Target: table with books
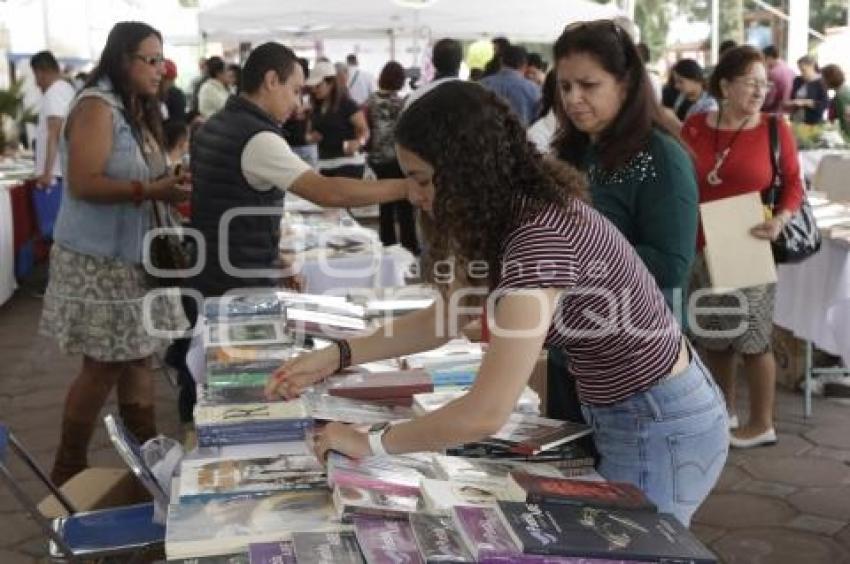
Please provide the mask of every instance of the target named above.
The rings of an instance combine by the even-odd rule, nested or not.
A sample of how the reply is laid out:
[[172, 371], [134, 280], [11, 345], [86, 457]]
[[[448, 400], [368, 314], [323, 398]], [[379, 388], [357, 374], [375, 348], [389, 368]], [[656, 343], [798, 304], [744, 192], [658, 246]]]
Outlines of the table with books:
[[323, 209], [301, 199], [300, 201], [287, 201], [286, 210], [281, 223], [280, 249], [284, 262], [292, 265], [305, 281], [305, 291], [316, 294], [343, 293], [350, 288], [384, 288], [404, 285], [406, 274], [415, 260], [412, 254], [399, 245], [384, 248], [374, 230], [361, 226], [348, 211], [341, 209]]
[[[368, 305], [328, 301], [328, 297], [277, 293], [234, 300], [215, 299], [206, 301], [205, 378], [199, 385], [195, 421], [199, 446], [181, 460], [179, 476], [173, 480], [166, 524], [166, 555], [170, 561], [250, 563], [519, 562], [575, 562], [578, 556], [589, 562], [676, 559], [683, 562], [715, 562], [715, 558], [671, 516], [660, 514], [635, 486], [604, 481], [593, 469], [593, 459], [574, 442], [592, 431], [587, 426], [548, 419], [540, 415], [540, 398], [528, 387], [522, 394], [507, 424], [493, 438], [440, 452], [353, 459], [331, 452], [326, 466], [319, 464], [309, 447], [313, 429], [331, 420], [361, 425], [408, 419], [436, 409], [465, 393], [477, 374], [484, 352], [481, 344], [457, 339], [436, 350], [352, 368], [335, 375], [291, 401], [264, 402], [263, 387], [271, 372], [283, 361], [304, 351], [331, 345], [334, 337], [353, 334], [350, 320]], [[426, 306], [428, 301], [396, 303], [384, 298], [382, 314], [399, 313]]]

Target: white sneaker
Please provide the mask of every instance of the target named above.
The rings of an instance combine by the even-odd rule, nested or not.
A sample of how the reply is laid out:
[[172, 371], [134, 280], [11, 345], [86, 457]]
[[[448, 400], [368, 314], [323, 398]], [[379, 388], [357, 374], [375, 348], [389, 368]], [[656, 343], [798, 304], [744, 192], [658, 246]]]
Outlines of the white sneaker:
[[742, 449], [773, 445], [777, 443], [776, 431], [772, 428], [767, 431], [754, 437], [747, 439], [742, 439], [738, 438], [733, 435], [730, 435], [730, 446], [734, 448], [738, 448]]
[[728, 417], [728, 426], [729, 430], [737, 430], [739, 427], [739, 420], [737, 415], [733, 414]]

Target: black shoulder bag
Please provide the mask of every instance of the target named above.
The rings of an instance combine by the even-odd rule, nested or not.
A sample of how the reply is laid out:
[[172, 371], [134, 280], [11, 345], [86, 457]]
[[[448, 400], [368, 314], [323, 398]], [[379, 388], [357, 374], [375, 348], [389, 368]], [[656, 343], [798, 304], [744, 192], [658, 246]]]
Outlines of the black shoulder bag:
[[[155, 229], [169, 229], [169, 231], [156, 233], [151, 237], [148, 252], [148, 262], [145, 269], [151, 285], [159, 287], [182, 286], [186, 281], [179, 277], [174, 278], [168, 275], [161, 276], [154, 274], [148, 266], [164, 271], [187, 270], [192, 263], [192, 249], [187, 243], [177, 232], [180, 223], [175, 220], [170, 203], [151, 200], [153, 223]], [[149, 162], [144, 147], [144, 143], [142, 135], [129, 119], [129, 114], [122, 109], [124, 117], [130, 127], [134, 138], [145, 161]]]
[[[822, 238], [804, 190], [801, 206], [793, 215], [783, 228], [778, 238], [771, 243], [774, 257], [776, 263], [797, 263], [815, 254], [821, 248]], [[780, 163], [781, 150], [776, 116], [770, 116], [769, 123], [770, 154], [773, 173], [772, 181], [763, 198], [764, 203], [769, 206], [771, 210], [775, 212], [784, 183]]]

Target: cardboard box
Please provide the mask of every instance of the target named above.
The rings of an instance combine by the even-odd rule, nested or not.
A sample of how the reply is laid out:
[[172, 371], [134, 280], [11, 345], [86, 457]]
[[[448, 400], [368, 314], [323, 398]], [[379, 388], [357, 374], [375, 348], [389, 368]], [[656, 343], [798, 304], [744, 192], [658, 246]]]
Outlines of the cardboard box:
[[772, 347], [776, 363], [776, 377], [777, 385], [791, 391], [797, 391], [800, 382], [804, 379], [805, 371], [805, 342], [797, 338], [789, 331], [781, 327], [774, 325], [772, 340]]
[[[141, 484], [128, 469], [94, 467], [84, 470], [65, 483], [60, 489], [78, 511], [85, 511], [130, 505], [150, 501], [151, 497]], [[52, 494], [40, 502], [38, 506], [39, 511], [47, 518], [54, 518], [68, 515], [64, 508]]]

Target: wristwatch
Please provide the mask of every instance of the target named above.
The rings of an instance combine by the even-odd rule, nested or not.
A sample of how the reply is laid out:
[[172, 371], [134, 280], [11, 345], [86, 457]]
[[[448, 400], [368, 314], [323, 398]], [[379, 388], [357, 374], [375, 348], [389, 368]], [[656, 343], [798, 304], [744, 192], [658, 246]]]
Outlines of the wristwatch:
[[391, 426], [390, 422], [381, 422], [373, 425], [369, 428], [368, 435], [368, 440], [371, 452], [373, 456], [385, 456], [389, 454], [384, 448], [382, 441], [385, 434]]

